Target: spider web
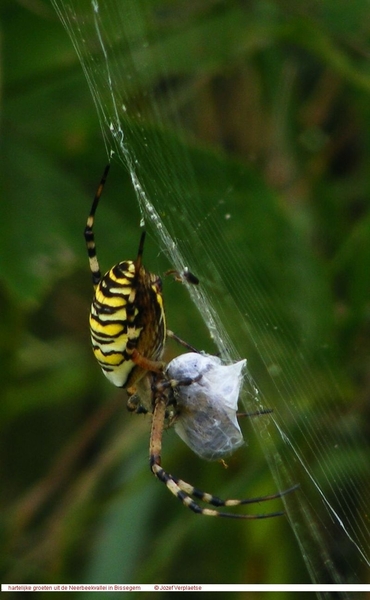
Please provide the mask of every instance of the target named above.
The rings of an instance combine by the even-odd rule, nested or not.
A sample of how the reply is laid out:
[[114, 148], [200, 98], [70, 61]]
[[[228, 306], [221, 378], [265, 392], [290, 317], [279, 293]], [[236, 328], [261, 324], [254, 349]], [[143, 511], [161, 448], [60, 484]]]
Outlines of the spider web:
[[[205, 41], [197, 29], [177, 30], [160, 43], [160, 28], [164, 23], [183, 16], [181, 3], [174, 3], [168, 12], [155, 12], [155, 3], [135, 0], [52, 0], [78, 55], [97, 109], [107, 153], [122, 162], [130, 174], [140, 207], [142, 219], [175, 269], [181, 272], [187, 267], [200, 278], [202, 286], [189, 286], [189, 291], [222, 357], [228, 362], [247, 357], [249, 366], [244, 397], [248, 409], [270, 407], [274, 397], [274, 413], [266, 419], [252, 421], [279, 489], [287, 488], [300, 481], [300, 493], [285, 497], [287, 515], [313, 582], [341, 583], [339, 560], [333, 556], [323, 532], [329, 532], [333, 539], [344, 537], [364, 564], [369, 565], [369, 528], [366, 505], [370, 489], [352, 471], [353, 464], [369, 474], [365, 442], [353, 428], [353, 422], [341, 422], [340, 427], [332, 428], [333, 406], [345, 404], [341, 375], [331, 364], [330, 347], [319, 347], [311, 329], [318, 325], [310, 322], [305, 330], [299, 329], [289, 313], [289, 289], [284, 299], [277, 294], [265, 266], [260, 241], [253, 237], [254, 224], [265, 218], [266, 241], [278, 239], [279, 245], [270, 249], [282, 257], [292, 257], [286, 266], [289, 276], [294, 271], [299, 289], [300, 267], [309, 263], [300, 243], [300, 232], [295, 233], [278, 210], [273, 210], [274, 201], [267, 187], [263, 194], [253, 173], [223, 157], [217, 169], [218, 157], [191, 145], [185, 135], [185, 128], [192, 117], [188, 110], [188, 98], [193, 91], [191, 79], [194, 48], [201, 49], [199, 70], [211, 62], [211, 55], [232, 44], [218, 29], [219, 39]], [[249, 240], [241, 252], [236, 224], [241, 201], [249, 206], [245, 237]], [[188, 37], [189, 56], [181, 56], [176, 52], [178, 36]], [[316, 299], [305, 289], [304, 304]], [[231, 47], [227, 50], [233, 57], [238, 50]]]

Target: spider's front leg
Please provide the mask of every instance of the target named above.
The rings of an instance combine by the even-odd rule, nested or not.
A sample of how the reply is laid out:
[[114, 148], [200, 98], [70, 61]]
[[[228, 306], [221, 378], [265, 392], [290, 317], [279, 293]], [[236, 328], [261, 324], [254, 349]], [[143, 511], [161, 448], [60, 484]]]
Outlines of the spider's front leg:
[[283, 511], [278, 512], [254, 515], [246, 514], [235, 514], [224, 512], [209, 508], [203, 508], [193, 500], [192, 496], [204, 502], [218, 507], [223, 506], [234, 506], [261, 502], [278, 498], [296, 489], [296, 485], [295, 487], [276, 494], [244, 500], [234, 499], [223, 500], [211, 494], [201, 491], [190, 484], [173, 476], [164, 470], [161, 463], [162, 443], [163, 432], [165, 427], [165, 423], [168, 399], [165, 393], [166, 385], [166, 381], [162, 382], [154, 383], [152, 387], [153, 393], [153, 411], [149, 453], [150, 465], [151, 470], [158, 480], [166, 485], [170, 492], [188, 508], [194, 512], [206, 516], [210, 516], [251, 520], [267, 518], [284, 515]]
[[174, 478], [162, 468], [161, 463], [162, 440], [165, 423], [167, 404], [167, 398], [163, 392], [157, 391], [154, 394], [154, 407], [153, 411], [149, 453], [150, 465], [151, 470], [158, 479], [167, 486], [170, 492], [182, 502], [186, 506], [195, 512], [207, 515], [217, 516], [219, 513], [216, 511], [208, 509], [203, 509], [193, 501], [190, 495], [183, 491]]
[[[162, 441], [163, 433], [165, 426], [166, 413], [168, 401], [165, 391], [170, 385], [166, 385], [167, 381], [157, 382], [153, 376], [153, 383], [152, 387], [153, 393], [153, 410], [149, 452], [150, 467], [152, 472], [160, 481], [166, 485], [170, 492], [182, 502], [186, 506], [195, 512], [200, 513], [207, 514], [207, 512], [195, 503], [190, 496], [190, 495], [184, 492], [172, 476], [164, 470], [161, 464]], [[210, 511], [216, 513], [218, 511]]]

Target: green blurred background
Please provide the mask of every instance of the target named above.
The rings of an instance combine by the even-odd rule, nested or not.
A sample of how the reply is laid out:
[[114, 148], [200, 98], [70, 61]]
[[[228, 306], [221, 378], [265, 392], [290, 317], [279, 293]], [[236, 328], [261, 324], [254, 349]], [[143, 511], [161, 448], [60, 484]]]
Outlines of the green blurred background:
[[[127, 414], [124, 393], [109, 386], [93, 359], [86, 325], [92, 290], [82, 234], [91, 200], [107, 159], [95, 107], [73, 48], [49, 1], [1, 1], [1, 172], [0, 255], [1, 493], [1, 579], [6, 582], [231, 583], [297, 583], [310, 581], [293, 534], [284, 519], [246, 523], [200, 518], [183, 509], [151, 475], [146, 464], [150, 419]], [[285, 317], [306, 331], [309, 319], [313, 352], [322, 342], [323, 331], [329, 332], [331, 368], [340, 378], [340, 415], [355, 422], [350, 445], [357, 431], [369, 438], [370, 353], [369, 348], [370, 237], [369, 168], [370, 138], [370, 22], [366, 0], [313, 2], [178, 2], [175, 12], [165, 0], [153, 3], [153, 14], [162, 18], [161, 38], [176, 25], [191, 33], [201, 26], [211, 37], [215, 18], [232, 29], [233, 8], [242, 9], [248, 18], [245, 44], [226, 57], [215, 43], [213, 60], [204, 61], [202, 78], [188, 73], [184, 94], [197, 84], [197, 102], [185, 116], [193, 140], [188, 152], [215, 174], [221, 167], [239, 177], [243, 165], [253, 173], [248, 176], [254, 192], [274, 199], [265, 203], [263, 219], [256, 217], [249, 240], [271, 276], [269, 282], [288, 303]], [[259, 446], [252, 443], [234, 456], [227, 470], [196, 458], [171, 431], [165, 437], [166, 466], [177, 475], [221, 496], [269, 493], [275, 487]], [[97, 225], [97, 242], [103, 268], [136, 254], [140, 214], [128, 175], [117, 163], [111, 171]], [[165, 281], [169, 327], [196, 346], [215, 351], [198, 313], [180, 284]], [[286, 222], [312, 261], [292, 264], [287, 272], [279, 268], [279, 256], [266, 261], [282, 235], [281, 224]], [[345, 581], [368, 581], [367, 571], [349, 543], [338, 551], [338, 568]], [[145, 252], [148, 269], [161, 274], [170, 267], [151, 235]], [[368, 490], [368, 473], [356, 464], [358, 455], [369, 457], [369, 447], [353, 449], [353, 473], [359, 490]], [[298, 274], [309, 290], [319, 290], [308, 312], [300, 294], [292, 294]], [[212, 186], [205, 175], [203, 194], [210, 216], [214, 210]], [[248, 219], [249, 206], [241, 200], [237, 207], [242, 221]], [[186, 55], [189, 36], [179, 36], [179, 53]], [[315, 364], [317, 378], [327, 379], [327, 372]], [[312, 455], [312, 468], [319, 478], [320, 466]], [[310, 392], [304, 400], [310, 417]], [[348, 512], [358, 500], [351, 494]], [[167, 359], [179, 350], [170, 345]], [[246, 435], [251, 436], [249, 423], [244, 424]], [[157, 94], [165, 83], [157, 81]]]

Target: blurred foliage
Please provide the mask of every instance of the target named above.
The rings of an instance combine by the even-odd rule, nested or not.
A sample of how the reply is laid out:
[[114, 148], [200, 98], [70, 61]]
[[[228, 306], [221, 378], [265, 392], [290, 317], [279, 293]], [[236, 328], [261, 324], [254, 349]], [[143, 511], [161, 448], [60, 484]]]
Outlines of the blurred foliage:
[[[310, 581], [293, 535], [284, 519], [245, 523], [199, 518], [184, 509], [151, 476], [146, 463], [150, 420], [126, 414], [124, 393], [110, 388], [92, 359], [87, 327], [91, 287], [82, 233], [91, 200], [107, 159], [95, 107], [71, 42], [47, 0], [3, 0], [0, 10], [2, 43], [0, 275], [1, 471], [2, 540], [1, 559], [2, 582], [96, 582], [269, 583]], [[370, 105], [369, 20], [366, 0], [293, 2], [288, 0], [236, 2], [216, 0], [171, 3], [153, 0], [152, 36], [168, 59], [168, 74], [185, 101], [178, 111], [193, 139], [187, 151], [198, 168], [203, 206], [211, 229], [218, 172], [232, 173], [240, 222], [250, 222], [248, 236], [231, 220], [223, 235], [240, 245], [240, 257], [254, 249], [269, 276], [266, 289], [273, 285], [284, 300], [283, 322], [294, 324], [311, 340], [313, 352], [322, 339], [330, 339], [330, 360], [348, 406], [338, 409], [368, 438], [370, 379], [369, 317], [370, 269]], [[230, 459], [228, 470], [198, 460], [170, 431], [165, 440], [167, 469], [221, 496], [257, 495], [271, 491], [274, 485], [259, 449], [252, 444]], [[97, 225], [98, 252], [106, 267], [137, 252], [139, 212], [128, 175], [116, 165], [111, 171]], [[197, 312], [182, 287], [168, 280], [165, 291], [170, 327], [186, 339], [190, 322], [192, 344], [214, 350]], [[151, 238], [146, 249], [147, 268], [162, 274], [169, 266]], [[345, 581], [355, 572], [364, 580], [363, 567], [352, 557], [351, 569], [341, 564]], [[151, 72], [145, 85], [162, 89], [161, 73]], [[154, 125], [143, 120], [140, 128], [150, 137]], [[368, 453], [368, 448], [354, 448], [353, 465], [357, 465], [357, 452]], [[320, 478], [321, 468], [312, 455], [312, 468]], [[137, 100], [134, 81], [131, 110]], [[367, 475], [360, 470], [353, 472], [359, 480]], [[307, 416], [312, 399], [307, 389]], [[146, 109], [143, 89], [140, 109]], [[188, 102], [195, 89], [197, 102]], [[316, 363], [318, 380], [324, 375]]]

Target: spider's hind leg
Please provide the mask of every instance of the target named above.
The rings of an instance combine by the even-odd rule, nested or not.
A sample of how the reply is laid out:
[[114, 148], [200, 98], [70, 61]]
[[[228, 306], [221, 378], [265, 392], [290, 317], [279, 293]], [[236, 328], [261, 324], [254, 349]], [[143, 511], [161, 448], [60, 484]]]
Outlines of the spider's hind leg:
[[96, 210], [109, 172], [110, 165], [106, 165], [105, 169], [97, 190], [93, 201], [84, 232], [85, 241], [88, 255], [91, 274], [94, 287], [96, 288], [101, 279], [101, 274], [96, 251], [96, 247], [93, 229]]

